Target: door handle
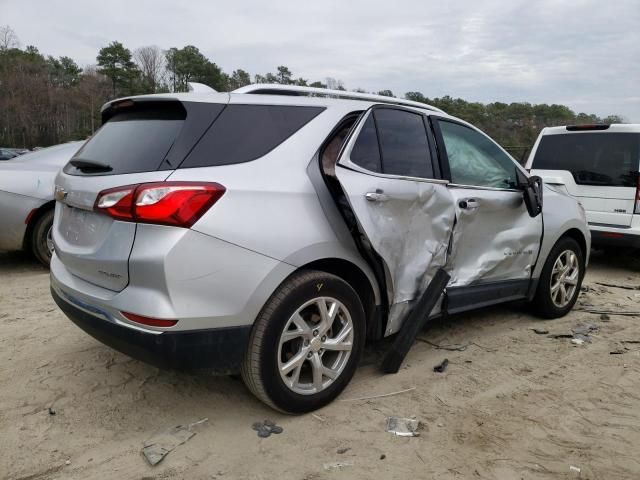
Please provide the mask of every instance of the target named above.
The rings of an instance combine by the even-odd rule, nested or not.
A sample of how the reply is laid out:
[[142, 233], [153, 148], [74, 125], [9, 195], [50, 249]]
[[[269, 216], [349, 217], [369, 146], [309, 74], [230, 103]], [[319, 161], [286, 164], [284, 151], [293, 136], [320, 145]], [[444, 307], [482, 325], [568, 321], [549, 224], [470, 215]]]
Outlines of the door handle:
[[458, 206], [462, 209], [473, 209], [478, 208], [479, 205], [476, 199], [472, 198], [468, 199], [465, 199], [460, 201]]
[[389, 200], [389, 196], [385, 194], [384, 194], [383, 190], [377, 188], [376, 192], [367, 192], [365, 195], [366, 200], [370, 202], [384, 202], [388, 200]]

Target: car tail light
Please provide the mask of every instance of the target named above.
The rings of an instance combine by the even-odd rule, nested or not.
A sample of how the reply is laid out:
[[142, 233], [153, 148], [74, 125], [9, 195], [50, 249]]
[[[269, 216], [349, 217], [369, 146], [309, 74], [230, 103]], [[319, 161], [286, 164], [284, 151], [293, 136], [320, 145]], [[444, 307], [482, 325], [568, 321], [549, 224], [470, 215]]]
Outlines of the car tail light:
[[189, 228], [215, 203], [221, 198], [226, 190], [222, 185], [215, 183], [187, 182], [160, 182], [135, 185], [131, 185], [105, 190], [99, 193], [95, 205], [94, 210], [108, 215], [118, 220], [174, 226]]
[[142, 324], [147, 326], [162, 327], [171, 327], [177, 324], [178, 320], [174, 320], [160, 319], [148, 317], [126, 312], [121, 312], [124, 317], [136, 323]]
[[637, 180], [636, 192], [635, 197], [635, 203], [634, 214], [640, 214], [640, 175], [639, 173]]

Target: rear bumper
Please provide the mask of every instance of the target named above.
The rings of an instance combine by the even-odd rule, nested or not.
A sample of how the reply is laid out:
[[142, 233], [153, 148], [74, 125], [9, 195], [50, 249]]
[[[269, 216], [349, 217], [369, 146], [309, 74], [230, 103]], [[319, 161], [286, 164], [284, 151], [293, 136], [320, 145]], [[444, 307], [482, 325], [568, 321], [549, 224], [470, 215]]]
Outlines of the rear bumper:
[[251, 330], [251, 325], [174, 332], [148, 333], [123, 326], [92, 314], [58, 294], [55, 289], [51, 288], [53, 299], [64, 313], [78, 326], [87, 333], [106, 345], [131, 357], [161, 368], [211, 372], [219, 374], [229, 374], [238, 372], [247, 347]]

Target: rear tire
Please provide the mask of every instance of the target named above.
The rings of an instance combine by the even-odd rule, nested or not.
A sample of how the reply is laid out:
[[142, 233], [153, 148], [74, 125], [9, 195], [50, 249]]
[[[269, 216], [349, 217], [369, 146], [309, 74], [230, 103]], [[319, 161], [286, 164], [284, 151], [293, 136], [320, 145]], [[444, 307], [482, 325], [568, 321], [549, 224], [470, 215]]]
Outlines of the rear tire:
[[[256, 319], [241, 371], [243, 381], [255, 396], [273, 408], [286, 413], [299, 414], [317, 409], [331, 402], [340, 394], [352, 378], [362, 353], [365, 341], [365, 314], [360, 299], [351, 286], [339, 277], [320, 271], [300, 271], [288, 278], [273, 294]], [[326, 307], [323, 317], [322, 304]]]
[[544, 318], [550, 319], [562, 317], [572, 309], [579, 295], [585, 272], [584, 257], [581, 248], [573, 238], [563, 237], [555, 245], [548, 256], [542, 271], [532, 305], [537, 314]]
[[47, 211], [38, 218], [35, 223], [32, 230], [30, 242], [32, 252], [36, 259], [42, 263], [45, 267], [49, 268], [51, 258], [53, 252], [51, 236], [53, 226], [54, 210], [51, 209]]

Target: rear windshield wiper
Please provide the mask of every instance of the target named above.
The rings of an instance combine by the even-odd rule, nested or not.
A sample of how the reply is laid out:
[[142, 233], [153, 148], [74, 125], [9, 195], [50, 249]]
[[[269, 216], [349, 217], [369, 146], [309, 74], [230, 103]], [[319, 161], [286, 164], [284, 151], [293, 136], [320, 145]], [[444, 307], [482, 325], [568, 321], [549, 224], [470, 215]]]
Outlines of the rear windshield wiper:
[[73, 159], [68, 163], [83, 172], [88, 173], [108, 172], [112, 170], [112, 166], [99, 162], [90, 160], [80, 159]]

